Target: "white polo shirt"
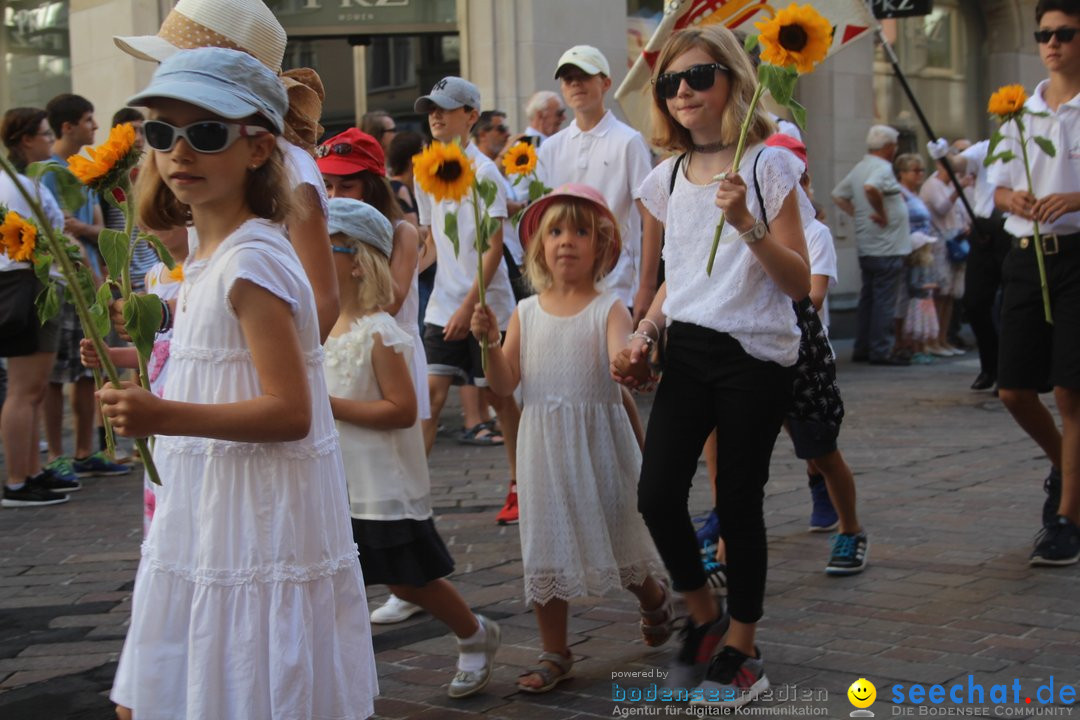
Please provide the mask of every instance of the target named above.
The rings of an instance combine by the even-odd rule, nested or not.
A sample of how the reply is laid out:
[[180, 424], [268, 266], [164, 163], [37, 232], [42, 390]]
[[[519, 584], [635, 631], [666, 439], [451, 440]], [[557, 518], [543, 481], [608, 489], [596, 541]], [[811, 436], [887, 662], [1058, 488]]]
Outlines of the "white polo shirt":
[[[430, 227], [437, 251], [437, 267], [433, 290], [427, 306], [424, 322], [443, 327], [460, 307], [475, 281], [478, 263], [474, 245], [476, 234], [471, 191], [459, 204], [445, 199], [438, 203], [416, 183], [414, 188], [420, 225]], [[470, 143], [463, 149], [473, 164], [477, 178], [494, 182], [497, 190], [495, 200], [487, 210], [492, 218], [507, 218], [506, 195], [504, 180], [491, 160], [476, 148], [474, 143]], [[486, 301], [495, 313], [500, 329], [506, 330], [514, 303], [505, 263], [500, 262], [490, 284], [486, 289]], [[460, 251], [455, 255], [454, 248], [444, 231], [446, 215], [456, 211]]]
[[[1041, 136], [1051, 140], [1057, 152], [1052, 159], [1033, 143], [1029, 143], [1028, 150], [1033, 185], [1032, 192], [1038, 199], [1056, 193], [1080, 191], [1080, 94], [1074, 97], [1054, 111], [1045, 103], [1044, 95], [1049, 81], [1041, 81], [1024, 105], [1032, 111], [1049, 113], [1046, 117], [1024, 115], [1025, 137]], [[989, 168], [989, 182], [991, 186], [1007, 188], [1011, 190], [1027, 190], [1028, 186], [1018, 141], [1018, 133], [1013, 123], [1008, 123], [1000, 129], [1005, 138], [995, 149], [995, 155], [1010, 149], [1015, 153], [1015, 159], [1005, 163], [998, 161]], [[1040, 224], [1041, 233], [1073, 234], [1080, 231], [1080, 212], [1072, 212], [1064, 215], [1053, 222]], [[1033, 222], [1011, 214], [1006, 220], [1005, 229], [1015, 237], [1032, 236]]]
[[605, 289], [612, 292], [629, 307], [638, 288], [641, 239], [641, 218], [634, 202], [635, 192], [652, 169], [651, 154], [641, 134], [617, 119], [609, 109], [594, 128], [584, 131], [574, 122], [542, 143], [539, 148], [538, 176], [551, 188], [570, 182], [586, 184], [601, 192], [619, 224], [623, 248], [615, 268], [604, 280]]

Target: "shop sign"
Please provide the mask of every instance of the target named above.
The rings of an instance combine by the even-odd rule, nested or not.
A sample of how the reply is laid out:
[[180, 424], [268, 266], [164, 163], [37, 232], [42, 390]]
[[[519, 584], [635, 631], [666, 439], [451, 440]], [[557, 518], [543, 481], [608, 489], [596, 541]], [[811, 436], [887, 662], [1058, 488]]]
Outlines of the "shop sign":
[[324, 36], [435, 33], [457, 32], [456, 0], [268, 0], [267, 4], [290, 36]]
[[872, 0], [872, 10], [875, 17], [879, 19], [908, 17], [926, 15], [932, 12], [933, 0]]

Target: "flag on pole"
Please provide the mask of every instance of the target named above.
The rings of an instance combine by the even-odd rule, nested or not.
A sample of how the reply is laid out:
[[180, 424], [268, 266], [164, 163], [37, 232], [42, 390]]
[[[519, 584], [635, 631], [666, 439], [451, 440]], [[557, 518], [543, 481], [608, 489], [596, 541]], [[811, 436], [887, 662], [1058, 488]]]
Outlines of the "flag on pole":
[[[650, 82], [654, 66], [663, 45], [675, 31], [688, 27], [702, 27], [719, 23], [733, 30], [742, 30], [750, 34], [755, 34], [754, 22], [774, 17], [783, 7], [775, 0], [776, 8], [767, 0], [667, 0], [661, 21], [639, 57], [634, 62], [628, 74], [614, 95], [632, 125], [647, 135], [652, 100]], [[874, 22], [863, 0], [812, 0], [810, 4], [834, 26], [833, 43], [829, 51], [831, 55], [872, 31]]]

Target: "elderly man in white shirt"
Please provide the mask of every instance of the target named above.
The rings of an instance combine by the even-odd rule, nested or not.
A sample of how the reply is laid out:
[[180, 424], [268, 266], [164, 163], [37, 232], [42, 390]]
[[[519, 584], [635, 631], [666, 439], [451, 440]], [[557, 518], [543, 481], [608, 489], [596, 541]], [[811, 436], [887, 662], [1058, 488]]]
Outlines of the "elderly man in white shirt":
[[537, 138], [537, 145], [559, 131], [565, 119], [566, 111], [562, 100], [557, 93], [545, 90], [534, 93], [526, 103], [525, 112], [529, 123], [523, 132], [524, 136]]

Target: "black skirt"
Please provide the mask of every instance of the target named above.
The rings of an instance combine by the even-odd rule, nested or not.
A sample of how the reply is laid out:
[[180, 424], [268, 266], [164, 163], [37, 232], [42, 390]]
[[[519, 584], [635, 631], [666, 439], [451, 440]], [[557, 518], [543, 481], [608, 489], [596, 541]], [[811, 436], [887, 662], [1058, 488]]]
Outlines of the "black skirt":
[[406, 585], [421, 587], [432, 581], [448, 576], [454, 569], [453, 560], [436, 529], [432, 517], [421, 521], [407, 519], [387, 521], [373, 520], [364, 520], [353, 518], [351, 522], [366, 585]]

